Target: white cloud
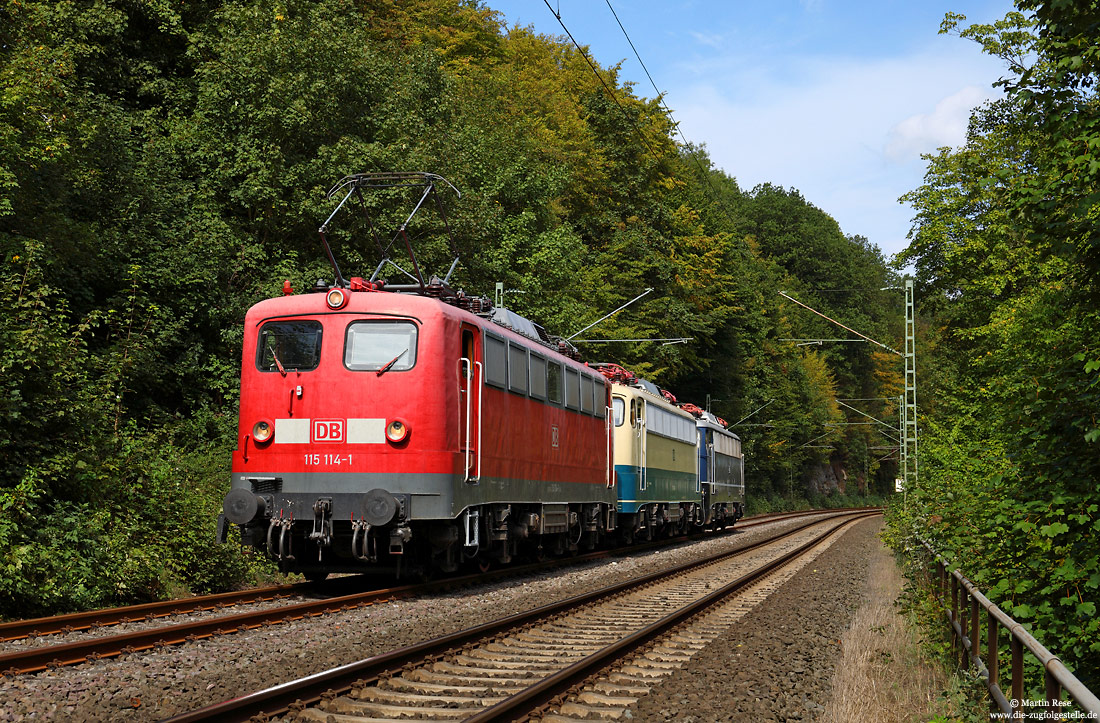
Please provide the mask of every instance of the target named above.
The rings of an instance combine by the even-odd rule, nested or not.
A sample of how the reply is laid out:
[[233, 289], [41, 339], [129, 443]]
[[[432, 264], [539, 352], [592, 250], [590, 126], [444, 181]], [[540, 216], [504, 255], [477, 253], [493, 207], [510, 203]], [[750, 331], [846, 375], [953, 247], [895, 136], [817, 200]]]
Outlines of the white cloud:
[[711, 33], [704, 33], [692, 31], [688, 34], [700, 45], [721, 50], [725, 46], [727, 41], [722, 35]]
[[971, 110], [992, 97], [992, 93], [976, 86], [968, 86], [939, 101], [931, 114], [917, 114], [910, 116], [891, 128], [885, 150], [886, 156], [893, 160], [905, 160], [918, 157], [923, 153], [928, 153], [945, 146], [958, 147], [964, 143]]
[[766, 65], [748, 56], [711, 58], [677, 73], [679, 82], [667, 76], [668, 101], [688, 141], [705, 141], [714, 161], [748, 190], [762, 181], [799, 189], [807, 200], [834, 216], [846, 233], [864, 235], [890, 255], [905, 247], [911, 212], [895, 200], [920, 184], [925, 168], [918, 155], [945, 144], [954, 145], [963, 141], [969, 109], [995, 93], [981, 90], [1001, 74], [1000, 62], [982, 55], [979, 49], [948, 38], [936, 38], [923, 51], [900, 57], [880, 59], [779, 55]]

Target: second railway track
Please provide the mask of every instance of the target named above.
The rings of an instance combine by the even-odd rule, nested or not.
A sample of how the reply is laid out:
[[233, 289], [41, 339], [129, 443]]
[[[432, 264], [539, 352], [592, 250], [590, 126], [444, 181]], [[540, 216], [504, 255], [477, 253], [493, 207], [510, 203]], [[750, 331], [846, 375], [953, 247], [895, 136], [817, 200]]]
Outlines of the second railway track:
[[[5, 643], [6, 650], [0, 649], [0, 675], [10, 676], [64, 666], [258, 628], [425, 593], [438, 588], [422, 585], [407, 585], [300, 601], [303, 596], [316, 593], [318, 589], [305, 583], [111, 609], [0, 624], [0, 643]], [[520, 575], [537, 566], [523, 566], [496, 571], [489, 576], [481, 575], [442, 581], [439, 585], [450, 586], [471, 584], [497, 576]], [[737, 530], [821, 513], [803, 512], [749, 518], [739, 524]], [[134, 625], [138, 628], [115, 634], [99, 634], [104, 627]], [[55, 642], [48, 636], [81, 633], [81, 640]], [[170, 616], [198, 614], [197, 619], [165, 622]], [[242, 613], [226, 609], [238, 606], [256, 606]], [[607, 553], [572, 558], [577, 561]]]
[[[819, 554], [823, 540], [866, 513], [837, 522], [822, 522], [710, 560], [625, 583], [388, 654], [375, 657], [173, 719], [177, 721], [209, 720], [245, 720], [260, 712], [292, 711], [296, 720], [320, 721], [441, 720], [496, 720], [527, 716], [553, 721], [615, 717], [646, 691], [651, 683], [682, 664], [797, 570], [796, 557]], [[592, 678], [611, 666], [616, 670]]]

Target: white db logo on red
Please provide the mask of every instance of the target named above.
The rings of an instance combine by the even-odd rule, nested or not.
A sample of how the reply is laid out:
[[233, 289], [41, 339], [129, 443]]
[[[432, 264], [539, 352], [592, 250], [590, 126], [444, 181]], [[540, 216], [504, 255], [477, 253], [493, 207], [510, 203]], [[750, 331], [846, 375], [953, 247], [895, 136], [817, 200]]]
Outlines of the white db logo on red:
[[344, 420], [334, 419], [327, 420], [313, 420], [312, 427], [312, 442], [317, 443], [340, 443], [344, 442]]

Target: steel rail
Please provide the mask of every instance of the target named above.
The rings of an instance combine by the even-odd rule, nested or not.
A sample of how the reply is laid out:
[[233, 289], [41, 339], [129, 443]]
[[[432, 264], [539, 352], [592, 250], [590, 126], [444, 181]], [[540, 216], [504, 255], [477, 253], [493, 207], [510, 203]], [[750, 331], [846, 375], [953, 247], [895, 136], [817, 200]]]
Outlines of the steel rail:
[[479, 713], [465, 719], [467, 723], [488, 723], [492, 721], [514, 720], [547, 704], [573, 687], [677, 626], [720, 602], [725, 598], [764, 578], [789, 562], [807, 553], [851, 523], [879, 513], [867, 513], [843, 522], [810, 541], [655, 622], [517, 693]]
[[33, 672], [105, 658], [253, 629], [276, 623], [293, 621], [387, 601], [411, 595], [408, 589], [415, 586], [407, 586], [352, 594], [258, 611], [251, 611], [204, 620], [157, 627], [150, 629], [62, 644], [23, 649], [0, 655], [0, 674], [7, 676]]
[[[93, 628], [144, 621], [180, 614], [217, 610], [235, 605], [259, 603], [288, 598], [301, 593], [313, 592], [319, 589], [316, 583], [295, 583], [133, 605], [4, 622], [0, 622], [0, 642], [7, 642], [28, 637], [35, 637], [88, 630]], [[566, 563], [587, 561], [612, 554], [643, 552], [658, 546], [696, 538], [693, 534], [633, 546], [626, 550], [598, 552], [559, 560]], [[788, 513], [772, 513], [744, 518], [732, 531], [824, 512], [811, 510]], [[508, 567], [515, 574], [526, 574], [539, 566], [533, 565]], [[507, 574], [507, 570], [496, 570], [487, 574], [488, 580]], [[453, 580], [459, 582], [476, 576], [463, 576]]]
[[130, 606], [103, 609], [0, 623], [0, 643], [18, 639], [85, 630], [97, 627], [165, 617], [176, 614], [215, 610], [234, 605], [264, 602], [285, 598], [312, 588], [311, 583], [299, 583], [162, 601]]
[[[71, 665], [254, 629], [267, 625], [289, 622], [383, 602], [492, 581], [608, 557], [639, 554], [671, 544], [703, 538], [703, 533], [655, 541], [620, 549], [599, 551], [571, 558], [559, 558], [545, 562], [506, 568], [442, 580], [360, 592], [262, 610], [245, 612], [203, 620], [180, 623], [131, 632], [66, 643], [22, 649], [0, 655], [0, 676], [11, 676]], [[741, 528], [823, 513], [817, 510], [752, 521]], [[114, 622], [135, 622], [144, 618], [133, 618], [134, 611], [146, 605], [97, 612], [121, 614]], [[194, 598], [183, 602], [183, 612], [194, 611]], [[814, 522], [793, 529], [799, 531]]]
[[[841, 516], [810, 521], [790, 530], [735, 550], [720, 553], [553, 603], [420, 643], [344, 665], [319, 673], [166, 719], [164, 723], [187, 723], [209, 720], [244, 723], [254, 716], [272, 716], [303, 708], [320, 700], [325, 692], [351, 689], [353, 683], [372, 682], [411, 663], [440, 658], [462, 646], [544, 618], [570, 611], [577, 607], [732, 557], [738, 556], [794, 535], [809, 527]], [[841, 513], [855, 519], [882, 513], [877, 510]]]

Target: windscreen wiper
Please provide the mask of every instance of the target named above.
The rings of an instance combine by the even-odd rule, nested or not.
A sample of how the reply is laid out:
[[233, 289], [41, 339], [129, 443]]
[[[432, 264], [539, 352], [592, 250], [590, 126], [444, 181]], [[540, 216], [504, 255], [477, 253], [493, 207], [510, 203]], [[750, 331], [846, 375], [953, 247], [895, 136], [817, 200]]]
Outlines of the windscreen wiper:
[[380, 376], [391, 368], [402, 356], [406, 354], [410, 350], [406, 348], [390, 361], [376, 372], [376, 376]]
[[283, 377], [287, 376], [287, 372], [283, 365], [279, 359], [276, 352], [274, 347], [271, 347], [272, 358], [278, 370]]

